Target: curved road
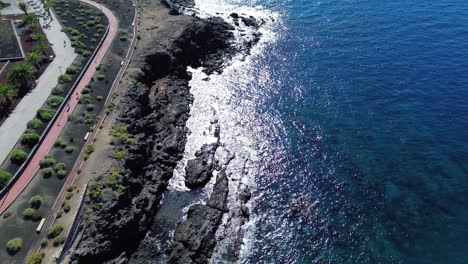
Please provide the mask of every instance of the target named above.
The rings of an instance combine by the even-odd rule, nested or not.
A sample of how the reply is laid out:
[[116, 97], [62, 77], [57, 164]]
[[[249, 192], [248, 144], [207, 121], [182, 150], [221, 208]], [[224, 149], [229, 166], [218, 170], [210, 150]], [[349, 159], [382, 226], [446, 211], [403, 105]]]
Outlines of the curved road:
[[84, 74], [81, 80], [75, 88], [74, 92], [69, 101], [70, 110], [66, 111], [68, 107], [64, 107], [60, 116], [55, 122], [53, 126], [33, 158], [27, 166], [23, 173], [11, 188], [9, 192], [0, 200], [0, 214], [4, 212], [24, 189], [38, 171], [39, 169], [39, 161], [49, 152], [60, 133], [62, 131], [63, 125], [67, 120], [69, 115], [74, 109], [78, 103], [78, 100], [84, 87], [89, 83], [96, 71], [96, 68], [102, 60], [116, 35], [118, 27], [118, 23], [117, 19], [112, 12], [108, 8], [90, 0], [79, 0], [85, 3], [93, 6], [101, 10], [105, 14], [109, 21], [109, 32], [102, 44], [95, 57]]

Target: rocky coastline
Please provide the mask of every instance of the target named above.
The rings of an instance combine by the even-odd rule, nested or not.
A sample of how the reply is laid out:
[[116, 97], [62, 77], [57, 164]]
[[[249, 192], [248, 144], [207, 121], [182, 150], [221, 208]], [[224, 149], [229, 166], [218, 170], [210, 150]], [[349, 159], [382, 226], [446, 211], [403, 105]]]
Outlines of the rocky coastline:
[[[94, 208], [81, 223], [79, 240], [71, 249], [70, 263], [129, 263], [145, 236], [154, 221], [154, 216], [178, 162], [183, 156], [188, 131], [185, 124], [188, 119], [193, 98], [190, 92], [189, 81], [191, 77], [186, 67], [203, 67], [205, 73], [221, 72], [227, 60], [242, 50], [249, 49], [258, 39], [251, 40], [241, 49], [231, 44], [234, 42], [233, 26], [218, 18], [201, 19], [193, 16], [174, 14], [164, 4], [160, 3], [148, 7], [142, 14], [142, 24], [148, 26], [142, 29], [145, 33], [138, 36], [140, 40], [130, 70], [134, 72], [134, 78], [127, 83], [127, 92], [120, 108], [118, 123], [125, 125], [129, 137], [135, 140], [122, 144], [128, 155], [119, 165], [121, 174], [119, 181], [121, 191], [112, 195], [102, 195], [99, 208], [93, 207], [93, 195], [88, 195], [86, 199], [88, 206]], [[176, 230], [171, 248], [167, 254], [169, 263], [208, 263], [217, 241], [216, 234], [223, 218], [239, 216], [236, 221], [241, 224], [248, 220], [249, 210], [245, 205], [250, 198], [250, 191], [242, 186], [239, 193], [229, 193], [230, 188], [225, 168], [228, 162], [221, 166], [215, 158], [216, 150], [220, 144], [218, 127], [218, 142], [203, 147], [187, 165], [186, 186], [192, 188], [202, 188], [213, 176], [213, 171], [218, 170], [213, 191], [206, 203], [193, 205], [189, 209], [186, 221], [180, 224]], [[228, 199], [238, 200], [236, 207], [228, 208]], [[232, 259], [236, 258], [236, 247], [232, 252]], [[148, 25], [148, 21], [154, 21], [157, 26]], [[141, 263], [150, 263], [149, 259]]]

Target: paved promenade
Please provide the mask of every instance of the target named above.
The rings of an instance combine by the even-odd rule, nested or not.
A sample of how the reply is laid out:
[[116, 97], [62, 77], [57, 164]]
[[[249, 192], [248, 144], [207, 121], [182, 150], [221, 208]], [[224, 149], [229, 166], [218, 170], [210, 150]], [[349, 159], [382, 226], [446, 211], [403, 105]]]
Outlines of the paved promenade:
[[[53, 89], [58, 83], [58, 78], [60, 74], [60, 70], [65, 71], [72, 63], [77, 56], [70, 44], [70, 41], [65, 33], [61, 32], [62, 27], [52, 11], [51, 13], [53, 18], [49, 29], [43, 29], [56, 55], [55, 59], [47, 68], [38, 80], [37, 86], [26, 95], [21, 101], [10, 115], [0, 127], [0, 165], [6, 159], [9, 153], [20, 138], [27, 126], [27, 122], [35, 117], [37, 111], [43, 105]], [[23, 13], [17, 7], [19, 1], [13, 0], [7, 1], [12, 4], [8, 9], [8, 13]], [[40, 19], [41, 26], [45, 24], [44, 20]], [[66, 46], [63, 45], [65, 40]]]
[[97, 67], [105, 55], [117, 33], [118, 24], [117, 19], [111, 11], [105, 6], [100, 7], [100, 5], [94, 2], [87, 0], [80, 0], [83, 2], [102, 9], [102, 11], [107, 17], [109, 21], [109, 32], [102, 45], [97, 53], [95, 58], [86, 71], [81, 80], [76, 87], [74, 92], [69, 101], [70, 108], [67, 112], [67, 107], [62, 111], [60, 117], [55, 122], [33, 158], [27, 166], [23, 173], [11, 188], [9, 192], [0, 200], [0, 214], [11, 204], [27, 185], [39, 169], [39, 161], [49, 152], [60, 133], [63, 127], [63, 124], [67, 121], [69, 113], [72, 113], [78, 102], [79, 97], [84, 87], [88, 84], [95, 73]]

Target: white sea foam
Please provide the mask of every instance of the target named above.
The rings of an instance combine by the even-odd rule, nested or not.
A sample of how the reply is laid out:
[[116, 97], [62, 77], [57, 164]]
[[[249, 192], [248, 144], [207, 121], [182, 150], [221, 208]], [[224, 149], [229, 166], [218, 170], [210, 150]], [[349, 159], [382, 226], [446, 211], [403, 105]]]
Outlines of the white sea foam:
[[[263, 52], [266, 46], [277, 39], [276, 29], [279, 25], [279, 15], [264, 9], [260, 6], [243, 6], [238, 2], [226, 0], [195, 0], [195, 10], [198, 16], [205, 17], [218, 16], [234, 26], [235, 45], [241, 45], [254, 37], [255, 32], [261, 32], [260, 41], [252, 49], [249, 54], [239, 54], [228, 62], [222, 74], [213, 74], [207, 77], [202, 68], [194, 69], [188, 69], [192, 74], [192, 79], [189, 84], [194, 100], [187, 123], [189, 133], [183, 158], [178, 164], [169, 185], [170, 190], [187, 191], [184, 182], [185, 168], [187, 161], [194, 158], [194, 153], [204, 145], [216, 141], [214, 135], [214, 121], [219, 125], [221, 146], [216, 153], [216, 157], [223, 165], [233, 153], [236, 157], [230, 162], [226, 172], [230, 178], [228, 203], [238, 202], [237, 193], [239, 185], [246, 185], [253, 189], [255, 188], [255, 177], [259, 166], [258, 161], [264, 146], [257, 136], [262, 128], [258, 126], [257, 119], [261, 118], [256, 111], [256, 103], [260, 96], [250, 84], [261, 79], [269, 80], [269, 69], [259, 70], [258, 59], [264, 56]], [[239, 234], [238, 225], [234, 222], [229, 222], [224, 219], [223, 224], [218, 232], [223, 234], [225, 239], [218, 242], [218, 246], [213, 255], [213, 262], [222, 260], [223, 244], [230, 244], [229, 235]], [[243, 226], [244, 239], [241, 251], [241, 257], [247, 257], [254, 230], [254, 221], [252, 217], [252, 221]], [[242, 16], [251, 16], [264, 23], [257, 31], [239, 22], [237, 26], [230, 14], [235, 12]], [[205, 189], [208, 195], [211, 191], [216, 177], [214, 177]]]

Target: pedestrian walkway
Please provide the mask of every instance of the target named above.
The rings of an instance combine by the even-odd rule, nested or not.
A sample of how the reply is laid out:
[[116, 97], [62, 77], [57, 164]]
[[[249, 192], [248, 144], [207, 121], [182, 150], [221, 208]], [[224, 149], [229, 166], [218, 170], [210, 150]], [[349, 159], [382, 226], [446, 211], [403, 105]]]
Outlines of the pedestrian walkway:
[[96, 68], [102, 60], [116, 35], [118, 26], [117, 18], [114, 15], [108, 8], [104, 6], [100, 7], [100, 5], [94, 2], [87, 0], [80, 0], [80, 1], [91, 5], [97, 8], [101, 8], [103, 13], [106, 15], [109, 21], [109, 31], [99, 50], [97, 52], [95, 58], [86, 70], [82, 78], [76, 87], [69, 101], [69, 112], [68, 107], [63, 109], [58, 118], [55, 122], [44, 140], [40, 145], [35, 155], [26, 167], [24, 171], [5, 196], [0, 201], [0, 214], [9, 206], [24, 189], [39, 170], [39, 162], [50, 150], [62, 130], [64, 124], [67, 120], [69, 114], [73, 111], [77, 104], [82, 91], [89, 83], [96, 72]]
[[[35, 117], [37, 111], [43, 105], [53, 89], [57, 85], [59, 74], [71, 65], [77, 55], [71, 46], [70, 41], [65, 33], [61, 32], [62, 27], [55, 16], [51, 11], [52, 18], [51, 22], [40, 19], [41, 27], [48, 23], [51, 26], [43, 30], [52, 46], [56, 57], [43, 73], [38, 80], [37, 86], [23, 98], [10, 115], [0, 127], [0, 165], [6, 159], [9, 153], [20, 138], [27, 126], [27, 122]], [[11, 5], [6, 12], [23, 13], [17, 7], [20, 1], [16, 0], [8, 0]], [[66, 44], [64, 47], [64, 40]]]

